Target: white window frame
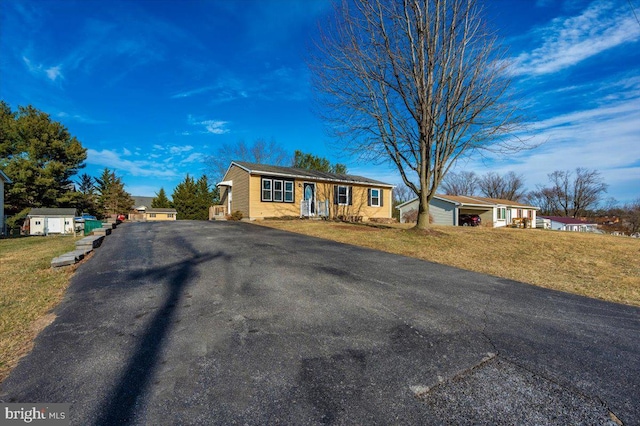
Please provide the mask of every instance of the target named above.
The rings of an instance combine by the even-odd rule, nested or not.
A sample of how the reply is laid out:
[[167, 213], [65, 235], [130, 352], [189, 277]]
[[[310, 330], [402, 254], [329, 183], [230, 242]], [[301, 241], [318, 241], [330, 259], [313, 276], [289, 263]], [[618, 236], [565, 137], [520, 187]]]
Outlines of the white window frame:
[[[338, 205], [349, 205], [349, 187], [347, 186], [342, 185], [338, 185], [337, 188], [338, 193], [337, 196]], [[344, 197], [345, 202], [341, 202], [341, 196], [345, 196]], [[344, 195], [341, 195], [341, 189], [344, 189]]]
[[497, 219], [500, 220], [506, 220], [506, 208], [502, 208], [500, 207], [498, 208], [497, 209]]
[[[294, 181], [284, 181], [283, 186], [283, 201], [287, 203], [293, 203], [294, 201], [294, 187], [295, 189]], [[290, 189], [286, 189], [288, 185], [290, 185]], [[287, 195], [290, 195], [290, 199], [288, 199]]]
[[[264, 178], [262, 179], [261, 190], [261, 201], [265, 201], [269, 202], [273, 201], [273, 180], [268, 178]], [[268, 181], [269, 185], [269, 188], [266, 188], [265, 185]], [[268, 193], [268, 198], [264, 196]]]
[[[381, 198], [380, 194], [381, 192], [379, 188], [371, 188], [370, 191], [370, 196], [369, 205], [373, 207], [381, 207]], [[374, 191], [376, 191], [378, 195], [374, 196], [374, 195]], [[374, 203], [374, 199], [376, 199], [378, 203]]]
[[[273, 180], [273, 188], [272, 201], [275, 202], [283, 202], [284, 196], [284, 184], [282, 180]], [[276, 189], [279, 184], [280, 189]]]

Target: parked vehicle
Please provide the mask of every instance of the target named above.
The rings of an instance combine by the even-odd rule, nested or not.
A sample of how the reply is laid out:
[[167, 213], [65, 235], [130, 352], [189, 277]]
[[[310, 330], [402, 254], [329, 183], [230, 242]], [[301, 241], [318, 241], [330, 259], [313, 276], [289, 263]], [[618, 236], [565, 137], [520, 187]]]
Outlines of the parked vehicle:
[[479, 226], [481, 223], [481, 219], [479, 215], [473, 214], [460, 214], [459, 217], [459, 221], [458, 221], [460, 226]]

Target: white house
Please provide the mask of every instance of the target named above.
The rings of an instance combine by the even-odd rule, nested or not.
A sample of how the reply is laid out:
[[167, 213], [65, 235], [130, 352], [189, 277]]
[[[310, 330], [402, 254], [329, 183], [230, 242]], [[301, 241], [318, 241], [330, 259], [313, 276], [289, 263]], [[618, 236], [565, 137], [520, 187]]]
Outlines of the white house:
[[5, 227], [4, 204], [4, 187], [5, 183], [9, 184], [13, 183], [6, 174], [0, 169], [0, 235], [5, 235]]
[[56, 234], [60, 235], [69, 234], [74, 234], [74, 218], [76, 215], [76, 210], [73, 208], [32, 208], [27, 217], [29, 221], [29, 235], [45, 235]]
[[[433, 197], [429, 205], [430, 220], [432, 224], [458, 226], [460, 214], [472, 214], [479, 215], [484, 226], [501, 227], [511, 225], [522, 225], [526, 223], [528, 227], [536, 228], [536, 207], [508, 200], [478, 197], [442, 195], [438, 194]], [[400, 212], [400, 222], [405, 223], [413, 211], [417, 212], [419, 203], [417, 197], [396, 207]]]
[[588, 223], [578, 219], [570, 217], [550, 216], [541, 216], [541, 218], [548, 220], [550, 223], [550, 229], [555, 230], [569, 231], [578, 232], [594, 232], [597, 228], [597, 224], [593, 223]]

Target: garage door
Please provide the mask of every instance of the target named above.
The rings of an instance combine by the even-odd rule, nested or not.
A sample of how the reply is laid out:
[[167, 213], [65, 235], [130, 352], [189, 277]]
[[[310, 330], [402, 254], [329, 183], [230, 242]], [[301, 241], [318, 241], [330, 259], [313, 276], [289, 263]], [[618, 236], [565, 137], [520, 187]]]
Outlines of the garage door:
[[61, 218], [47, 218], [47, 232], [50, 233], [62, 233], [62, 228], [63, 230], [62, 223], [63, 219]]

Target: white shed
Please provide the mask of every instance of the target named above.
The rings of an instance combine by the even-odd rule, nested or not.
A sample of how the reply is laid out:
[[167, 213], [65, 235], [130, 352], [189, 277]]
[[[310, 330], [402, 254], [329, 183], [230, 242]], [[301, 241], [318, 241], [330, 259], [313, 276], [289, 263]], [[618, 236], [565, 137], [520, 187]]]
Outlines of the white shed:
[[32, 208], [27, 217], [29, 221], [29, 235], [43, 235], [56, 234], [60, 235], [67, 234], [74, 234], [74, 218], [76, 215], [76, 210], [73, 208]]

